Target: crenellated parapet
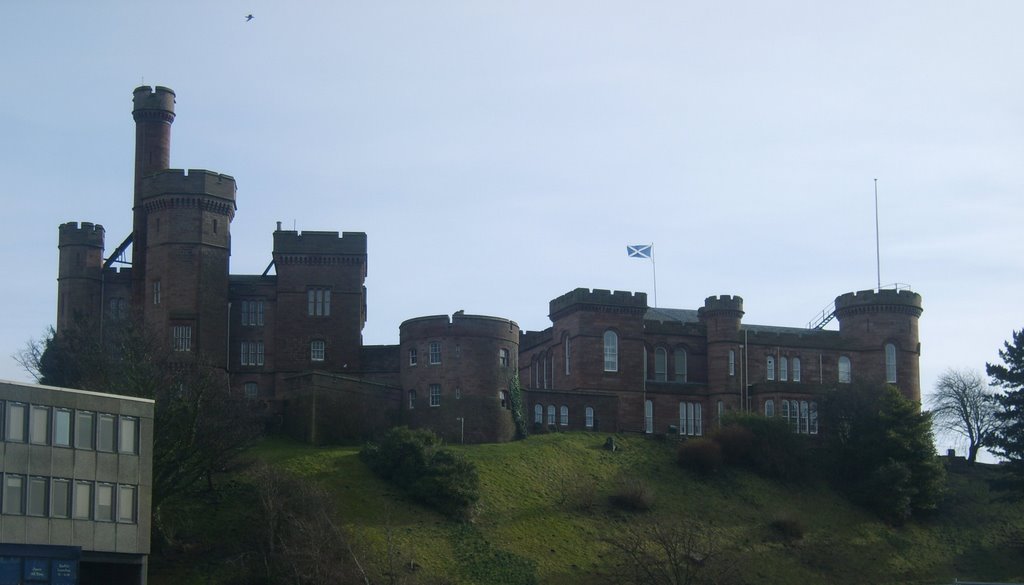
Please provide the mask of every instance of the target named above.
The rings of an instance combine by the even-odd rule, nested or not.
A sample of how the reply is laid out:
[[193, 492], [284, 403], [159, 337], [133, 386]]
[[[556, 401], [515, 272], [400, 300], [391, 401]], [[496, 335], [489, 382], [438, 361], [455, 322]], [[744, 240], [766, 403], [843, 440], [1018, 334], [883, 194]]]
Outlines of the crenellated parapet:
[[347, 264], [365, 264], [367, 251], [367, 238], [364, 232], [317, 231], [306, 231], [278, 230], [273, 233], [274, 241], [273, 253], [276, 264], [320, 264], [324, 265]]
[[582, 310], [643, 315], [648, 308], [647, 299], [647, 294], [642, 292], [614, 291], [603, 289], [597, 289], [577, 288], [551, 301], [549, 305], [549, 316], [553, 321], [571, 311]]
[[848, 293], [838, 296], [835, 300], [835, 315], [840, 319], [848, 316], [869, 313], [879, 313], [884, 312], [901, 314], [919, 317], [923, 311], [922, 306], [922, 299], [920, 295], [909, 290], [901, 290], [883, 289], [881, 290], [866, 290]]
[[104, 249], [105, 231], [103, 225], [86, 222], [67, 222], [59, 226], [59, 241], [58, 248], [62, 248], [68, 246], [83, 246]]
[[704, 306], [698, 309], [698, 314], [701, 319], [713, 316], [727, 316], [735, 318], [741, 318], [744, 313], [743, 306], [743, 299], [737, 295], [720, 295], [718, 296], [710, 296], [705, 299]]
[[201, 169], [184, 170], [180, 169], [168, 169], [143, 178], [141, 190], [142, 196], [141, 204], [147, 213], [163, 209], [180, 208], [197, 208], [233, 217], [236, 207], [235, 201], [237, 189], [235, 179], [231, 176]]
[[136, 121], [155, 121], [170, 124], [174, 119], [175, 92], [169, 88], [161, 86], [139, 86], [133, 92], [133, 116]]
[[453, 314], [450, 318], [446, 315], [425, 316], [406, 320], [400, 326], [400, 337], [402, 341], [432, 337], [451, 336], [461, 337], [465, 336], [502, 339], [514, 343], [518, 346], [520, 334], [519, 326], [514, 321], [504, 318], [480, 315], [468, 315], [460, 311]]

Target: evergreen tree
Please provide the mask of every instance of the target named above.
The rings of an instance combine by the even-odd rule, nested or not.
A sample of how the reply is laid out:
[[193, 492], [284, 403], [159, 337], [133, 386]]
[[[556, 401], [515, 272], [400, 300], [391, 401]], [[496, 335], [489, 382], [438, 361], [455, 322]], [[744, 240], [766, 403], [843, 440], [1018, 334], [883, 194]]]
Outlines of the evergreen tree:
[[1000, 425], [987, 444], [996, 455], [1006, 460], [1007, 477], [1002, 486], [1013, 489], [1024, 489], [1024, 329], [1013, 332], [1012, 342], [1004, 342], [1004, 348], [998, 352], [1003, 364], [986, 364], [986, 371], [995, 384], [1007, 390], [1004, 394], [996, 396], [999, 407], [995, 415]]

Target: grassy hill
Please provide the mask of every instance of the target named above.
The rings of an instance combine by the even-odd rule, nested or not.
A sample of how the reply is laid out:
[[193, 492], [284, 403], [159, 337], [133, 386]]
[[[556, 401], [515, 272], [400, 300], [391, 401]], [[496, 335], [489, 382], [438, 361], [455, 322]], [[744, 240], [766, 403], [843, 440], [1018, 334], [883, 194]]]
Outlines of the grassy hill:
[[[382, 566], [389, 554], [402, 561], [401, 578], [421, 583], [486, 584], [532, 583], [569, 585], [598, 582], [613, 557], [607, 539], [621, 538], [630, 525], [657, 520], [672, 526], [702, 526], [710, 529], [716, 544], [743, 583], [938, 583], [960, 580], [1024, 581], [1024, 504], [1004, 501], [986, 487], [990, 468], [950, 469], [948, 494], [938, 512], [902, 527], [889, 527], [820, 483], [782, 485], [733, 468], [708, 478], [693, 476], [674, 464], [677, 443], [634, 436], [616, 436], [620, 451], [602, 450], [606, 434], [559, 433], [534, 436], [516, 443], [452, 447], [477, 464], [483, 492], [474, 522], [458, 524], [414, 503], [371, 474], [359, 460], [357, 447], [316, 448], [279, 439], [268, 439], [252, 450], [251, 456], [325, 487], [333, 508], [357, 544], [364, 563]], [[227, 582], [237, 566], [254, 560], [245, 554], [246, 537], [260, 521], [248, 476], [243, 470], [224, 482], [214, 496], [180, 502], [165, 513], [165, 523], [177, 543], [151, 562], [151, 584]], [[608, 497], [620, 490], [624, 480], [639, 478], [654, 500], [650, 512], [626, 512], [610, 505]], [[785, 536], [778, 526], [793, 527], [802, 537]]]

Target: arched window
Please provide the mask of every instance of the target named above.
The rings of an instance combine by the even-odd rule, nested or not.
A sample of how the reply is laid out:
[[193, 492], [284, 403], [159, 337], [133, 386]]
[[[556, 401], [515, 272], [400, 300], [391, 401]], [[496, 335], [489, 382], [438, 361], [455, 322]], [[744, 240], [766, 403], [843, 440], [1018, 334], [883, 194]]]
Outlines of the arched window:
[[801, 382], [801, 363], [799, 357], [794, 357], [792, 360], [792, 380], [795, 382]]
[[779, 360], [779, 381], [788, 381], [788, 358], [783, 356]]
[[678, 383], [683, 383], [687, 382], [687, 354], [685, 349], [681, 348], [677, 348], [674, 353], [675, 381]]
[[410, 410], [415, 408], [416, 396], [416, 392], [414, 389], [408, 391], [408, 406]]
[[775, 380], [775, 360], [774, 356], [766, 356], [766, 380], [771, 381]]
[[788, 400], [781, 400], [781, 418], [788, 422], [790, 415], [789, 403]]
[[807, 401], [800, 401], [800, 419], [799, 432], [805, 434], [809, 434], [809, 406]]
[[817, 403], [812, 401], [809, 407], [810, 411], [809, 416], [809, 430], [810, 434], [818, 434], [818, 410]]
[[764, 415], [769, 418], [774, 417], [775, 413], [775, 409], [774, 400], [769, 399], [764, 402]]
[[645, 433], [649, 434], [653, 433], [653, 402], [650, 400], [645, 400]]
[[849, 357], [845, 356], [840, 356], [838, 360], [838, 383], [851, 383], [851, 363]]
[[534, 405], [534, 422], [538, 424], [543, 424], [543, 407], [540, 403]]
[[564, 371], [566, 376], [570, 375], [571, 369], [570, 370], [571, 356], [571, 343], [568, 334], [564, 334], [563, 337], [564, 361]]
[[886, 379], [887, 383], [895, 384], [897, 381], [896, 354], [896, 346], [890, 342], [885, 345], [885, 357]]
[[604, 345], [604, 371], [609, 372], [618, 372], [618, 339], [617, 334], [613, 331], [609, 330], [604, 333], [603, 339]]
[[559, 424], [562, 426], [567, 426], [569, 422], [569, 410], [567, 405], [561, 405], [560, 410]]
[[554, 405], [548, 405], [547, 410], [547, 425], [554, 425], [555, 421], [556, 409]]
[[799, 401], [795, 400], [790, 401], [790, 424], [793, 432], [799, 432], [800, 426], [800, 408]]
[[662, 382], [667, 381], [667, 351], [661, 347], [655, 348], [655, 360], [654, 377], [655, 381]]
[[594, 428], [594, 409], [588, 405], [585, 409], [585, 426], [588, 430]]

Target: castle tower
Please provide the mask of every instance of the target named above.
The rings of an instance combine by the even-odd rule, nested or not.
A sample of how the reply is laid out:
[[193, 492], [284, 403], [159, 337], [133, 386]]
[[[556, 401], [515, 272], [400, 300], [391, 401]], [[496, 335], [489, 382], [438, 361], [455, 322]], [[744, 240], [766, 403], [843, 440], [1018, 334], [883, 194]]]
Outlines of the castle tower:
[[841, 295], [835, 299], [835, 314], [840, 326], [840, 335], [850, 355], [852, 378], [856, 380], [873, 381], [884, 381], [896, 385], [908, 399], [917, 402], [921, 400], [919, 362], [920, 350], [918, 320], [922, 312], [921, 296], [909, 290], [865, 290]]
[[[738, 296], [723, 295], [706, 297], [704, 306], [698, 309], [698, 318], [706, 326], [708, 385], [709, 391], [713, 393], [738, 395], [741, 388], [741, 377], [735, 374], [740, 358], [738, 350], [743, 341], [740, 330], [741, 321], [744, 314], [742, 298]], [[734, 368], [732, 377], [729, 375], [730, 367]]]
[[[144, 261], [142, 313], [147, 330], [171, 342], [172, 349], [185, 355], [201, 353], [213, 365], [227, 367], [228, 310], [230, 238], [230, 224], [235, 212], [236, 183], [232, 177], [204, 170], [171, 169], [151, 174], [142, 179], [136, 217], [146, 220], [142, 229], [147, 235], [146, 247], [134, 252], [135, 260], [144, 252]], [[139, 269], [133, 265], [133, 275]]]
[[170, 165], [170, 132], [174, 117], [175, 93], [169, 88], [158, 86], [154, 88], [147, 86], [140, 86], [133, 91], [133, 117], [136, 124], [135, 172], [133, 210], [133, 284], [133, 304], [136, 308], [143, 307], [146, 294], [146, 253], [148, 242], [145, 213], [142, 207], [142, 186], [143, 178], [158, 171], [168, 169]]
[[100, 312], [102, 300], [102, 269], [104, 242], [104, 226], [85, 222], [69, 222], [59, 225], [58, 313], [57, 318], [56, 333], [60, 335], [76, 324], [80, 324], [87, 328], [99, 323]]

